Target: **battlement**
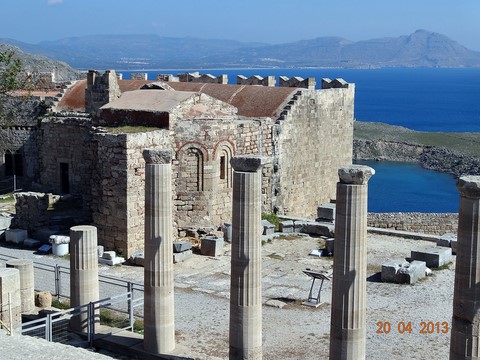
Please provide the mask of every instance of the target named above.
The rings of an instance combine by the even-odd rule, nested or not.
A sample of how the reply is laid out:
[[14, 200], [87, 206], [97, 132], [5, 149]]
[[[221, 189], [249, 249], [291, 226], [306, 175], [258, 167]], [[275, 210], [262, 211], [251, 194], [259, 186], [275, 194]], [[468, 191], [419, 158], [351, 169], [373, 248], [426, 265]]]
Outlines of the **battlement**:
[[180, 80], [178, 76], [175, 76], [171, 74], [156, 74], [156, 79], [157, 81], [168, 82], [179, 82]]
[[268, 76], [264, 78], [258, 75], [254, 75], [248, 78], [242, 75], [237, 75], [236, 80], [236, 84], [239, 85], [259, 85], [273, 87], [276, 85], [276, 81], [275, 76]]
[[279, 86], [282, 87], [295, 87], [304, 88], [312, 90], [314, 90], [316, 85], [316, 81], [314, 77], [310, 77], [306, 79], [304, 79], [300, 77], [295, 77], [289, 78], [285, 76], [280, 76], [279, 79]]
[[130, 79], [133, 80], [148, 80], [148, 73], [131, 73], [130, 75]]
[[216, 77], [210, 74], [200, 74], [199, 72], [195, 72], [193, 73], [189, 73], [179, 74], [177, 75], [179, 79], [180, 82], [186, 82], [207, 83], [228, 84], [228, 76], [225, 74], [220, 75]]
[[341, 78], [337, 78], [333, 80], [332, 80], [328, 78], [322, 78], [322, 89], [341, 88], [349, 88], [349, 83], [348, 83], [344, 80]]

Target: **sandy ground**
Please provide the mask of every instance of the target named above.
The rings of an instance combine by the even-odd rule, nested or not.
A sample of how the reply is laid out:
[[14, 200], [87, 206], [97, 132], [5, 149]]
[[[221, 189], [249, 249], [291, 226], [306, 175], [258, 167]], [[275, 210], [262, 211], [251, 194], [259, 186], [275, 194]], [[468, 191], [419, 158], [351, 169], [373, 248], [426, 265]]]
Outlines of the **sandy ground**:
[[[418, 240], [409, 240], [389, 236], [368, 234], [367, 327], [367, 359], [448, 359], [450, 332], [444, 333], [440, 330], [451, 324], [454, 274], [454, 263], [447, 269], [434, 271], [433, 275], [414, 285], [400, 285], [380, 282], [379, 273], [382, 262], [388, 259], [409, 257], [411, 250], [431, 243]], [[304, 236], [295, 239], [277, 238], [263, 246], [263, 358], [267, 360], [280, 359], [328, 359], [331, 302], [331, 281], [325, 281], [320, 298], [326, 303], [317, 309], [300, 304], [307, 298], [312, 280], [302, 272], [307, 268], [318, 271], [329, 271], [332, 267], [332, 258], [309, 256], [310, 251], [321, 246], [321, 239]], [[228, 359], [228, 342], [230, 262], [228, 244], [225, 255], [217, 258], [206, 257], [197, 255], [183, 263], [175, 264], [175, 313], [177, 348], [176, 355], [199, 359]], [[99, 270], [103, 274], [143, 283], [143, 268], [128, 266], [103, 267]], [[431, 333], [421, 334], [421, 322], [439, 322], [439, 327]], [[411, 324], [412, 331], [401, 334], [398, 329], [399, 323]], [[271, 300], [280, 300], [283, 308], [270, 306]], [[382, 334], [378, 332], [388, 322], [391, 331]], [[65, 350], [59, 350], [59, 357], [54, 357], [50, 354], [49, 359], [65, 358]], [[3, 349], [7, 336], [0, 336], [0, 345]], [[0, 248], [0, 253], [13, 250]], [[94, 358], [92, 353], [87, 353], [88, 358]], [[22, 257], [28, 257], [28, 253], [22, 253]], [[37, 352], [38, 346], [31, 350]], [[29, 346], [34, 342], [26, 341]]]

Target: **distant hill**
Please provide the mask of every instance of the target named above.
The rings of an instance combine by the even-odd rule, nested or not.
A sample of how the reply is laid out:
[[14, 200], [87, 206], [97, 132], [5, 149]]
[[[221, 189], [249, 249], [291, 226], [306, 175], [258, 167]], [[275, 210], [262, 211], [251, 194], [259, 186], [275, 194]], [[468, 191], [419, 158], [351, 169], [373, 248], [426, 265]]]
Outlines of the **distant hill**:
[[412, 34], [393, 38], [382, 38], [355, 42], [337, 37], [325, 37], [275, 45], [256, 43], [245, 43], [229, 40], [211, 40], [192, 38], [168, 38], [155, 35], [105, 35], [77, 37], [39, 43], [35, 45], [22, 43], [7, 39], [0, 39], [0, 43], [12, 43], [23, 50], [61, 60], [79, 69], [108, 69], [204, 68], [287, 67], [331, 67], [354, 68], [399, 67], [480, 67], [480, 52], [472, 51], [443, 35], [423, 30], [418, 30]]
[[[14, 57], [20, 59], [25, 70], [31, 72], [55, 72], [57, 82], [58, 81], [67, 81], [74, 80], [79, 78], [80, 72], [74, 69], [66, 63], [51, 59], [44, 56], [31, 54], [21, 50], [16, 46], [3, 44], [0, 40], [0, 52], [13, 50], [15, 53]], [[31, 50], [35, 52], [35, 49]]]

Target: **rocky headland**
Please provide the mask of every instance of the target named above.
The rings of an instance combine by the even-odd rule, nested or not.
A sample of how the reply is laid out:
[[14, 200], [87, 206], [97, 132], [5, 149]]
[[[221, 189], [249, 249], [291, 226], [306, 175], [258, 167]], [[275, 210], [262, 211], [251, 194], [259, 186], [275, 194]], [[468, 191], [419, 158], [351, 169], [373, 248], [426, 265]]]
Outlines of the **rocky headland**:
[[355, 125], [353, 151], [353, 160], [360, 160], [415, 162], [426, 168], [451, 174], [458, 177], [464, 174], [480, 175], [480, 133], [456, 133], [422, 132], [415, 131], [401, 127], [381, 123], [361, 122], [357, 121]]

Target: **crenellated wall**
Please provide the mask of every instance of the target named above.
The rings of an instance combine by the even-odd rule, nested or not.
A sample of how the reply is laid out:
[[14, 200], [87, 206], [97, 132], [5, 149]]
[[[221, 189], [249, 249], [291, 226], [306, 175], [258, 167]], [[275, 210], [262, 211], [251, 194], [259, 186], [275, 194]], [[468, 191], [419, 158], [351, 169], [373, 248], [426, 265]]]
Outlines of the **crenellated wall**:
[[316, 81], [314, 77], [310, 77], [306, 79], [304, 79], [300, 77], [295, 77], [289, 78], [285, 76], [280, 76], [279, 79], [279, 86], [282, 87], [292, 87], [305, 88], [310, 90], [314, 90], [316, 85]]
[[275, 76], [270, 76], [264, 77], [266, 78], [256, 75], [254, 75], [248, 78], [242, 75], [237, 75], [236, 80], [236, 84], [239, 85], [257, 85], [274, 87], [276, 85], [276, 81]]

